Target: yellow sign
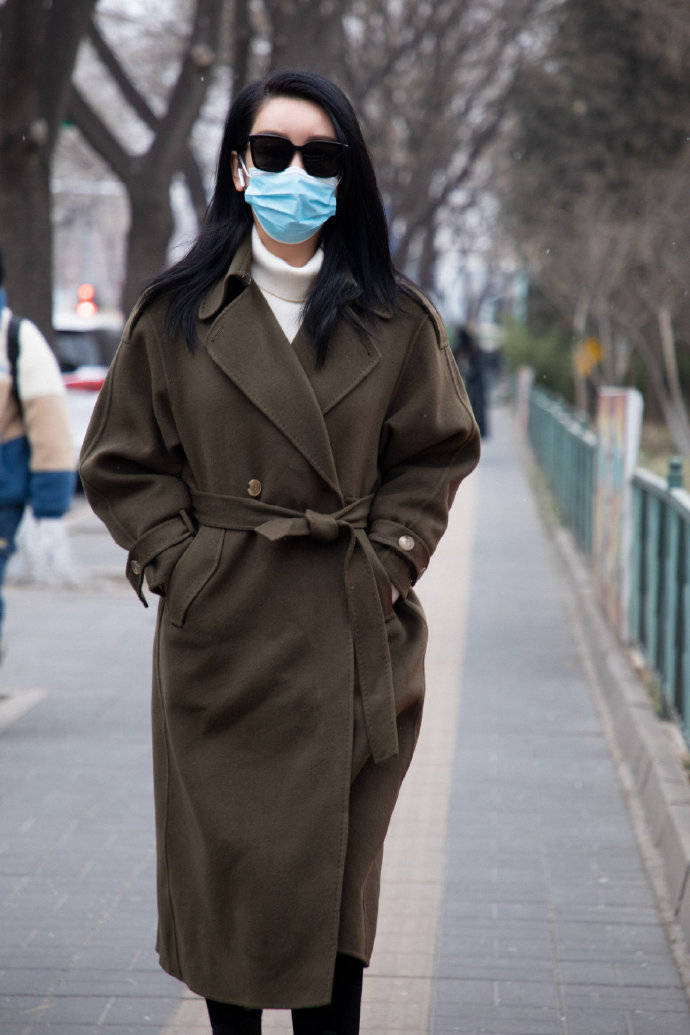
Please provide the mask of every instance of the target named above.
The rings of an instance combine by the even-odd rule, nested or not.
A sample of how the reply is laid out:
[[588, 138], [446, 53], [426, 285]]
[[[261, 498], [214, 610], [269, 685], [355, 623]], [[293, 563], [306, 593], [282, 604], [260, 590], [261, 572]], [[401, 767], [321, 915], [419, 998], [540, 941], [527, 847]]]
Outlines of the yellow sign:
[[583, 377], [588, 376], [597, 365], [602, 361], [604, 353], [601, 342], [596, 337], [589, 337], [581, 342], [577, 347], [575, 351], [575, 363], [578, 374]]

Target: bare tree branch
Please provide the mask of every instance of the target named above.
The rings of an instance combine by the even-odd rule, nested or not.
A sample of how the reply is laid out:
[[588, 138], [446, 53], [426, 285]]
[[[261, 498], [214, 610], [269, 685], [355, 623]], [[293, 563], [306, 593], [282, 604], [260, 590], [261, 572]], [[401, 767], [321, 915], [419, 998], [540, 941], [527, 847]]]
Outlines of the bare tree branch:
[[249, 72], [249, 57], [252, 34], [251, 8], [250, 0], [234, 0], [234, 13], [232, 61], [233, 83], [233, 98], [247, 84]]
[[78, 127], [87, 142], [107, 163], [117, 178], [124, 183], [133, 175], [134, 157], [123, 148], [119, 141], [85, 98], [77, 86], [72, 84], [68, 113], [69, 117]]
[[177, 80], [170, 94], [166, 112], [159, 121], [157, 130], [147, 154], [148, 163], [170, 177], [175, 171], [180, 153], [184, 148], [203, 101], [207, 89], [209, 76], [216, 56], [215, 47], [219, 33], [222, 0], [198, 0], [191, 36]]
[[[117, 56], [108, 43], [93, 18], [89, 28], [89, 38], [99, 59], [113, 79], [124, 99], [147, 126], [155, 131], [158, 129], [160, 120], [142, 94], [125, 71]], [[182, 151], [180, 168], [184, 175], [192, 202], [199, 218], [203, 216], [207, 203], [206, 191], [198, 164], [188, 145]], [[79, 116], [74, 120], [81, 127]], [[93, 125], [90, 130], [93, 137]], [[94, 118], [96, 113], [91, 112]]]
[[80, 39], [96, 0], [78, 0], [69, 6], [62, 0], [49, 5], [37, 0], [6, 0], [2, 10], [2, 32], [0, 39], [0, 221], [7, 264], [7, 288], [15, 307], [34, 320], [47, 336], [51, 337], [52, 293], [52, 225], [51, 172], [58, 129], [64, 114], [72, 71]]
[[97, 0], [53, 0], [50, 5], [43, 5], [47, 9], [43, 59], [46, 65], [41, 80], [41, 107], [49, 126], [50, 141], [54, 143], [69, 103], [71, 72], [74, 66], [79, 45], [86, 32]]

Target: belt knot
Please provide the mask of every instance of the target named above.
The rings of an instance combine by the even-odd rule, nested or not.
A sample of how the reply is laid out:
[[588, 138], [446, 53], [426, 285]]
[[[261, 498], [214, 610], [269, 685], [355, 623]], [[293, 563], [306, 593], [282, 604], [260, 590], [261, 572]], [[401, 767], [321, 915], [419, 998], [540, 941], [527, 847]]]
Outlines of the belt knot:
[[332, 542], [336, 540], [340, 533], [340, 524], [336, 518], [329, 514], [322, 513], [307, 509], [304, 513], [311, 537], [322, 542]]

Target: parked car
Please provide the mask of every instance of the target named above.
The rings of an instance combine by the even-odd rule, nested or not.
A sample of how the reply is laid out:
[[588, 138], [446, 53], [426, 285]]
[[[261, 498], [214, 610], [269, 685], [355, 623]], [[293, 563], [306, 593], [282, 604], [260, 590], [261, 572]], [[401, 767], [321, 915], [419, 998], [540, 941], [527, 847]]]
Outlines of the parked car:
[[[123, 320], [116, 315], [81, 317], [75, 314], [56, 315], [53, 320], [56, 337], [56, 352], [67, 393], [68, 410], [72, 429], [75, 456], [79, 455], [95, 403], [121, 335]], [[79, 481], [77, 491], [83, 491]]]
[[62, 372], [71, 372], [82, 366], [109, 366], [119, 342], [124, 321], [119, 313], [107, 313], [84, 317], [71, 312], [55, 314], [53, 320], [56, 339], [56, 352]]

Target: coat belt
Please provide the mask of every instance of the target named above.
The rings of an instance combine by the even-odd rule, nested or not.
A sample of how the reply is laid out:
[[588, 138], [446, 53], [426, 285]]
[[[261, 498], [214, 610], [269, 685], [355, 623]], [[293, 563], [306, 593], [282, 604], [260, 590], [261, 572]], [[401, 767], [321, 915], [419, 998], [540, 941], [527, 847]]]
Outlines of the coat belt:
[[324, 543], [336, 542], [342, 534], [349, 537], [344, 566], [344, 581], [367, 735], [374, 762], [378, 764], [398, 754], [398, 739], [392, 671], [385, 624], [375, 572], [380, 563], [366, 533], [367, 521], [373, 495], [361, 498], [334, 512], [326, 514], [308, 509], [302, 512], [273, 505], [254, 499], [192, 491], [193, 513], [200, 524], [232, 530], [252, 531], [272, 541], [294, 537], [309, 537]]

